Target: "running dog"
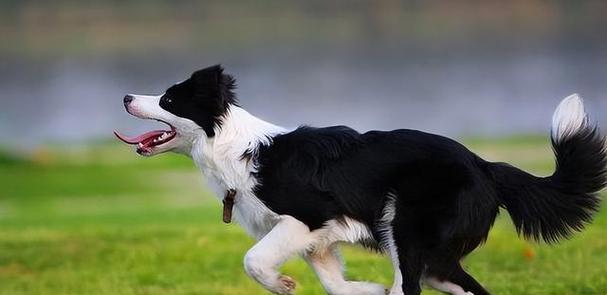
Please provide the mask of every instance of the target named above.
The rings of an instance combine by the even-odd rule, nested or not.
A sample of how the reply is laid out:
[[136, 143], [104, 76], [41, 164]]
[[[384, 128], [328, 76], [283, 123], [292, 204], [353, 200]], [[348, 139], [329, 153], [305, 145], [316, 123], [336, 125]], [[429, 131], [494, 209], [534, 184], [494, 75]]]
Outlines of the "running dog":
[[[139, 118], [161, 121], [170, 126], [169, 130], [153, 131], [131, 138], [115, 133], [122, 141], [136, 146], [137, 153], [147, 157], [170, 151], [188, 155], [196, 163], [219, 198], [225, 202], [224, 217], [229, 222], [233, 210], [235, 219], [258, 243], [244, 255], [245, 273], [274, 294], [294, 294], [295, 281], [277, 271], [284, 262], [300, 254], [315, 271], [326, 291], [331, 294], [420, 295], [421, 281], [438, 290], [455, 295], [490, 293], [460, 266], [460, 260], [485, 241], [501, 206], [508, 211], [519, 234], [528, 239], [555, 243], [581, 230], [599, 208], [600, 198], [598, 194], [607, 184], [607, 155], [605, 141], [594, 124], [589, 121], [581, 99], [576, 94], [565, 98], [556, 109], [552, 121], [551, 138], [556, 160], [556, 171], [549, 177], [537, 177], [507, 164], [485, 161], [454, 140], [414, 130], [372, 131], [360, 133], [346, 126], [317, 128], [305, 126], [288, 130], [255, 117], [240, 106], [235, 94], [235, 79], [217, 65], [194, 72], [189, 79], [169, 87], [162, 95], [126, 95], [123, 102], [127, 112]], [[360, 244], [390, 255], [394, 269], [394, 283], [390, 290], [379, 284], [349, 281], [344, 277], [338, 244], [343, 242]]]

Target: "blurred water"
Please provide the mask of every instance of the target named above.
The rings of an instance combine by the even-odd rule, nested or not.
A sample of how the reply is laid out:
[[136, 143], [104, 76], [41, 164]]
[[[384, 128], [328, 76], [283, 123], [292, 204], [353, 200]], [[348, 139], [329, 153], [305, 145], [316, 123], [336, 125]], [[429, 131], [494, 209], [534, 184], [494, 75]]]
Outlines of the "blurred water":
[[242, 105], [251, 112], [274, 123], [289, 127], [305, 124], [320, 126], [344, 123], [360, 130], [377, 129], [413, 128], [452, 136], [475, 135], [496, 136], [520, 133], [547, 133], [553, 109], [561, 98], [578, 91], [585, 99], [589, 110], [603, 127], [607, 127], [607, 52], [528, 52], [494, 55], [413, 53], [396, 50], [388, 52], [318, 52], [302, 49], [251, 53], [233, 58], [218, 54], [190, 53], [169, 54], [149, 53], [133, 56], [63, 57], [56, 59], [0, 59], [0, 97], [2, 104], [0, 115], [0, 144], [27, 146], [46, 142], [77, 141], [110, 137], [114, 127], [129, 134], [157, 127], [155, 123], [136, 120], [124, 112], [121, 100], [125, 93], [159, 93], [176, 81], [183, 80], [195, 69], [220, 62], [238, 79], [238, 93]]

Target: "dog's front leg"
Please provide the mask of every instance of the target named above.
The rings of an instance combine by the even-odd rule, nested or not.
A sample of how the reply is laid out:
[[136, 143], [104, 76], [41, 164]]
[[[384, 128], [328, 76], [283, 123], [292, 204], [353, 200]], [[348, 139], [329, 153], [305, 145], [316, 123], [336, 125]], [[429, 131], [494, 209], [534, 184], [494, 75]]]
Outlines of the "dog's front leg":
[[363, 282], [347, 281], [344, 276], [343, 271], [343, 262], [340, 257], [337, 244], [333, 244], [327, 248], [316, 249], [312, 252], [308, 253], [304, 256], [305, 260], [309, 263], [316, 273], [327, 293], [333, 295], [383, 295], [387, 293], [385, 287], [379, 284], [368, 282]]
[[315, 240], [314, 235], [304, 223], [290, 216], [282, 215], [277, 225], [253, 247], [248, 251], [244, 259], [245, 270], [248, 275], [262, 285], [268, 290], [276, 294], [294, 294], [295, 282], [290, 278], [279, 273], [278, 268], [291, 257], [299, 254], [303, 254], [306, 250]]

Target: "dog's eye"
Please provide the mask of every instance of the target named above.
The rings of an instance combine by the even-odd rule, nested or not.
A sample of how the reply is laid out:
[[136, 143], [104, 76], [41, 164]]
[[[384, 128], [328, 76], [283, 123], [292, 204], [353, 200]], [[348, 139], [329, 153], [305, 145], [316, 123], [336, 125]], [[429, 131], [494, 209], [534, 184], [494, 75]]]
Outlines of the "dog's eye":
[[166, 103], [172, 103], [172, 99], [166, 96], [164, 96], [161, 98], [161, 102]]

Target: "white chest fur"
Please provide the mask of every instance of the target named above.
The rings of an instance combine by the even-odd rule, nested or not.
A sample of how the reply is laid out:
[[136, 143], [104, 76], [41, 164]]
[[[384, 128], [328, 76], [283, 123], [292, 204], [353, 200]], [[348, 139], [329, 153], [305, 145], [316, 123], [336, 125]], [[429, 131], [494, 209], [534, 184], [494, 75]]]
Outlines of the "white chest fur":
[[266, 122], [255, 117], [238, 107], [232, 106], [223, 121], [221, 127], [216, 129], [216, 135], [211, 138], [201, 135], [193, 144], [191, 155], [195, 163], [206, 177], [209, 186], [220, 201], [228, 189], [235, 189], [237, 193], [234, 205], [234, 220], [243, 226], [252, 237], [260, 239], [278, 222], [278, 215], [267, 207], [254, 195], [253, 190], [258, 183], [253, 174], [256, 170], [254, 163], [241, 157], [245, 152], [255, 150], [259, 145], [269, 144], [272, 136], [284, 132], [284, 129]]
[[[240, 224], [245, 229], [248, 234], [257, 240], [261, 239], [266, 234], [273, 228], [278, 221], [278, 215], [266, 206], [254, 195], [250, 189], [237, 189], [234, 206], [233, 217], [234, 221]], [[225, 185], [211, 173], [204, 173], [209, 186], [217, 198], [221, 201], [227, 189]]]

